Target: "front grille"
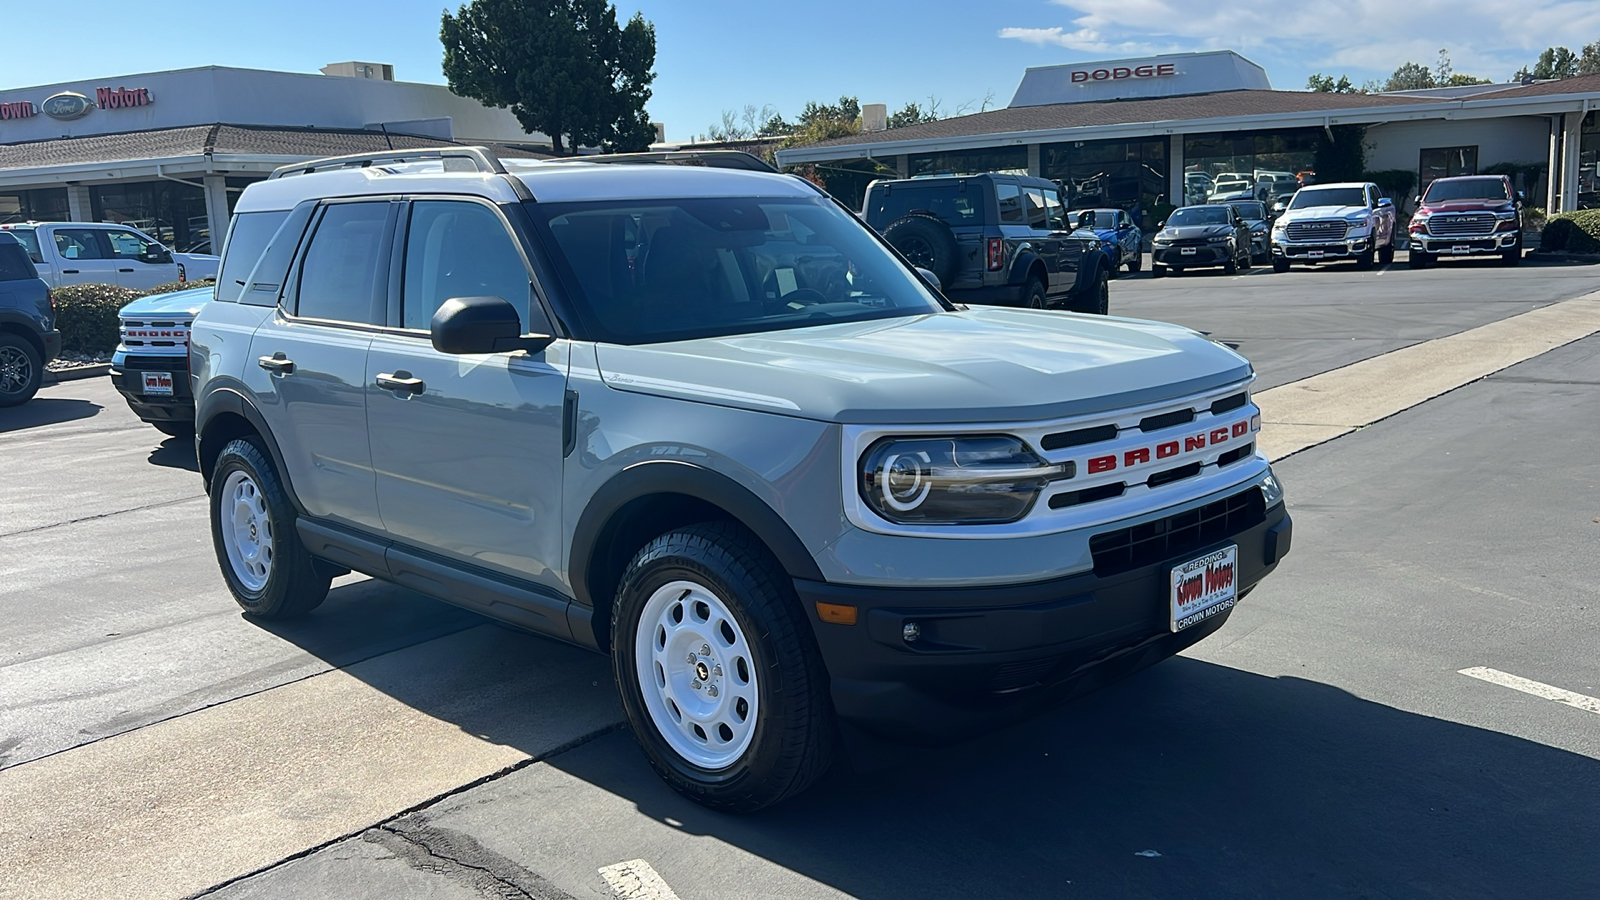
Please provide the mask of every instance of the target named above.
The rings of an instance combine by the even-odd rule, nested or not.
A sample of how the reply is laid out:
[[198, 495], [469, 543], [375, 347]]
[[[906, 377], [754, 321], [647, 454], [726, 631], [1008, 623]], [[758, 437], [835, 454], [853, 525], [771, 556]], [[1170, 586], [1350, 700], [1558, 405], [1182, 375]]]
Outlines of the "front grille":
[[1122, 496], [1125, 491], [1125, 485], [1122, 481], [1075, 491], [1059, 493], [1050, 498], [1048, 506], [1052, 509], [1060, 509], [1068, 507]]
[[1109, 424], [1094, 427], [1049, 434], [1042, 438], [1041, 445], [1044, 450], [1050, 451], [1115, 439], [1118, 435], [1118, 427]]
[[1096, 576], [1106, 577], [1169, 561], [1261, 524], [1265, 519], [1265, 505], [1260, 489], [1253, 487], [1242, 492], [1189, 511], [1132, 527], [1094, 536], [1089, 542]]
[[1434, 215], [1426, 222], [1430, 235], [1445, 237], [1476, 237], [1487, 236], [1493, 233], [1496, 223], [1495, 217], [1489, 213], [1468, 213], [1464, 214]]
[[[167, 319], [126, 319], [120, 319], [120, 335], [123, 345], [130, 349], [187, 347], [187, 336], [193, 320]], [[161, 337], [131, 337], [129, 331], [147, 331], [174, 330], [180, 332], [182, 337], [176, 335]]]
[[1211, 415], [1219, 415], [1244, 406], [1248, 401], [1248, 392], [1242, 392], [1213, 402], [1210, 407]]
[[991, 678], [988, 687], [992, 693], [1008, 693], [1038, 685], [1042, 679], [1060, 661], [1054, 657], [1045, 659], [1008, 663], [999, 667]]
[[1347, 231], [1347, 223], [1341, 220], [1293, 222], [1286, 225], [1286, 233], [1289, 240], [1294, 241], [1338, 241], [1343, 239]]
[[1142, 419], [1139, 426], [1140, 430], [1146, 433], [1193, 422], [1195, 418], [1194, 410], [1189, 408], [1146, 417]]

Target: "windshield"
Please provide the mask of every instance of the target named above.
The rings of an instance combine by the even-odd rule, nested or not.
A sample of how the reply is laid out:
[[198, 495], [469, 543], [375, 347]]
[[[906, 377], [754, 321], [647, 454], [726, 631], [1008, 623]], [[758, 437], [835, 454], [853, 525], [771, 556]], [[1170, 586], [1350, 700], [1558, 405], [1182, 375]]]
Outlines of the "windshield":
[[32, 262], [42, 262], [42, 256], [35, 229], [31, 227], [5, 229], [6, 233], [13, 235], [23, 244]]
[[1364, 187], [1330, 187], [1328, 188], [1306, 188], [1298, 191], [1289, 205], [1288, 209], [1302, 209], [1312, 207], [1337, 206], [1367, 206]]
[[639, 344], [935, 313], [948, 308], [870, 232], [828, 200], [821, 198], [732, 198], [527, 204], [558, 268], [589, 337], [602, 343]]
[[1225, 225], [1231, 222], [1228, 209], [1222, 206], [1199, 206], [1181, 208], [1175, 211], [1167, 221], [1168, 227], [1178, 227], [1204, 225]]
[[1438, 203], [1462, 200], [1475, 200], [1506, 201], [1510, 199], [1506, 189], [1506, 182], [1499, 178], [1472, 178], [1456, 180], [1436, 180], [1430, 184], [1424, 197], [1424, 203]]
[[1260, 202], [1237, 202], [1230, 205], [1237, 211], [1242, 218], [1260, 220], [1266, 218], [1266, 214], [1264, 204]]

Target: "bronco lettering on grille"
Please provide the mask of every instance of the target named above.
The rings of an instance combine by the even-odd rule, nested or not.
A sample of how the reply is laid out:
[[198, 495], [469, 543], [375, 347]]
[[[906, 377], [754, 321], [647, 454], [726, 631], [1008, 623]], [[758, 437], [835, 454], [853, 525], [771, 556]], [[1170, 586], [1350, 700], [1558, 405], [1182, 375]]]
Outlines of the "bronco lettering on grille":
[[1183, 437], [1181, 452], [1179, 442], [1175, 440], [1121, 451], [1120, 455], [1113, 453], [1088, 458], [1083, 465], [1087, 474], [1098, 474], [1113, 471], [1120, 467], [1129, 468], [1156, 460], [1163, 460], [1185, 453], [1201, 451], [1250, 435], [1252, 428], [1252, 420], [1240, 420], [1231, 424]]

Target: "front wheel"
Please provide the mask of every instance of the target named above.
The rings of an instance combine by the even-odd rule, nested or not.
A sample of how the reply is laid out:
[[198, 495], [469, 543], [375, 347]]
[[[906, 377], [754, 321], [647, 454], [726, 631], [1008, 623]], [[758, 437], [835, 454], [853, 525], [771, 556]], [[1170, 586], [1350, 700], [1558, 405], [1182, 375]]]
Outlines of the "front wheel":
[[1151, 273], [1153, 278], [1159, 278], [1164, 277], [1167, 271], [1166, 267], [1159, 264], [1153, 264], [1152, 266]]
[[1522, 247], [1519, 245], [1510, 249], [1501, 252], [1500, 257], [1502, 265], [1509, 266], [1517, 266], [1522, 260]]
[[323, 603], [329, 589], [331, 577], [321, 573], [299, 539], [295, 526], [296, 515], [272, 463], [253, 441], [238, 438], [225, 446], [220, 453], [211, 482], [209, 496], [213, 543], [224, 578], [237, 603], [247, 614], [264, 619], [285, 619], [303, 615]]
[[630, 561], [618, 590], [611, 634], [614, 673], [629, 723], [651, 766], [675, 791], [707, 807], [734, 812], [756, 811], [804, 790], [826, 771], [833, 758], [836, 735], [825, 667], [806, 619], [779, 564], [752, 533], [732, 522], [709, 522], [677, 529], [652, 540]]
[[1379, 250], [1378, 260], [1380, 264], [1387, 266], [1393, 264], [1395, 257], [1395, 249], [1392, 239], [1389, 244]]
[[1127, 269], [1129, 273], [1136, 273], [1142, 270], [1142, 253], [1135, 253], [1131, 259], [1127, 263]]
[[1275, 258], [1272, 264], [1274, 273], [1283, 273], [1289, 271], [1291, 264], [1287, 259], [1279, 259]]
[[1375, 254], [1373, 250], [1368, 250], [1359, 254], [1356, 258], [1355, 265], [1358, 270], [1370, 270], [1374, 267]]
[[16, 334], [0, 333], [0, 408], [20, 405], [32, 399], [41, 385], [44, 367], [40, 355], [28, 341]]
[[1411, 269], [1420, 269], [1424, 268], [1432, 262], [1432, 255], [1422, 250], [1413, 249], [1408, 252], [1408, 264]]

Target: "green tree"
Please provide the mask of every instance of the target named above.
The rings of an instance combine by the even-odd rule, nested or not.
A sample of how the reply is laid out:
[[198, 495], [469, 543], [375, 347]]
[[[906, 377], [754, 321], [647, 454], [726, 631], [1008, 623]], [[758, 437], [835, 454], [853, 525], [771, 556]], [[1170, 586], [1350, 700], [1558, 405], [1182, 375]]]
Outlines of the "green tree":
[[1531, 72], [1532, 77], [1539, 80], [1571, 78], [1578, 73], [1579, 58], [1567, 47], [1550, 47], [1541, 53]]
[[1582, 49], [1580, 57], [1578, 61], [1576, 75], [1589, 75], [1600, 74], [1600, 41], [1585, 45]]
[[1341, 75], [1336, 81], [1332, 76], [1319, 73], [1314, 74], [1309, 77], [1306, 90], [1314, 92], [1337, 93], [1357, 93], [1362, 92], [1349, 79], [1347, 75]]
[[1396, 91], [1426, 89], [1437, 86], [1433, 73], [1429, 68], [1419, 63], [1408, 61], [1397, 68], [1390, 76], [1383, 86], [1383, 91]]
[[926, 107], [916, 102], [909, 102], [900, 110], [887, 117], [886, 128], [892, 129], [938, 121], [941, 117], [938, 111], [939, 102], [931, 97]]
[[452, 91], [495, 107], [509, 107], [526, 130], [549, 134], [555, 154], [563, 155], [585, 145], [621, 152], [645, 150], [656, 136], [644, 109], [650, 97], [656, 48], [654, 26], [637, 14], [623, 27], [618, 24], [615, 6], [605, 0], [471, 0], [454, 14], [443, 12], [440, 36], [444, 47], [443, 70]]

